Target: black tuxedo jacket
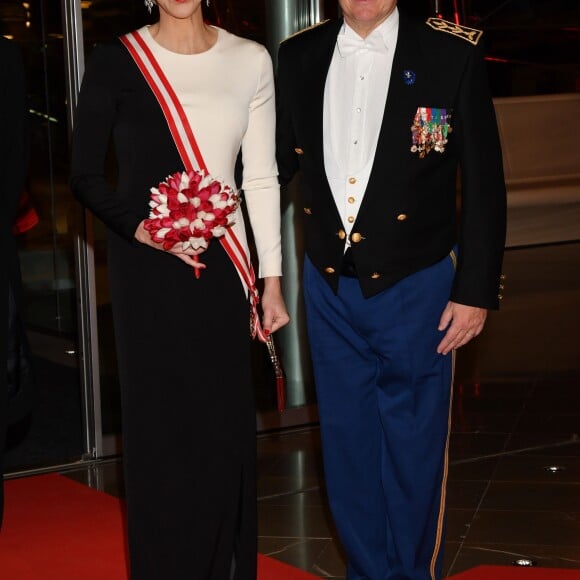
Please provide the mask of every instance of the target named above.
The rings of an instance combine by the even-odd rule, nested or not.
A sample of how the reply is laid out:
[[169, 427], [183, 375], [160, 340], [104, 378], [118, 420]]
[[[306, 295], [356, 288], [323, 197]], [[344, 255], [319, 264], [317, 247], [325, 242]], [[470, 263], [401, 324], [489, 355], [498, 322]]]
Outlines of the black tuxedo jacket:
[[[453, 25], [444, 24], [445, 31], [434, 29], [426, 23], [412, 21], [400, 14], [399, 30], [386, 105], [372, 171], [362, 204], [351, 232], [352, 253], [363, 294], [368, 297], [381, 291], [403, 278], [442, 259], [458, 244], [458, 263], [451, 300], [464, 304], [488, 308], [498, 308], [501, 264], [505, 240], [505, 192], [500, 145], [481, 47], [477, 41], [479, 33], [468, 34], [469, 40], [456, 36]], [[326, 78], [342, 19], [327, 22], [291, 37], [282, 43], [279, 52], [277, 107], [278, 111], [277, 132], [279, 173], [282, 184], [288, 183], [298, 169], [302, 171], [302, 187], [306, 252], [316, 267], [336, 292], [343, 258], [344, 231], [325, 173], [323, 153], [323, 100]], [[444, 108], [452, 111], [450, 139], [443, 154], [433, 150], [422, 158], [411, 151], [412, 139], [411, 127], [418, 107]]]

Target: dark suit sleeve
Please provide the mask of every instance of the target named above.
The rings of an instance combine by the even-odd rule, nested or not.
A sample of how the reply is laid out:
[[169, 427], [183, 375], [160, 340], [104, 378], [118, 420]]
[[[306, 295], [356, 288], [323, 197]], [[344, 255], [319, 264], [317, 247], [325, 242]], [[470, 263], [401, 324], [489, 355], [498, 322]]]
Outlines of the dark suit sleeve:
[[457, 303], [493, 309], [499, 308], [498, 291], [505, 240], [506, 226], [506, 195], [503, 172], [501, 149], [494, 109], [490, 95], [482, 48], [477, 45], [469, 58], [462, 81], [454, 115], [456, 124], [461, 176], [461, 212], [458, 267], [451, 299]]
[[7, 218], [7, 227], [12, 226], [17, 212], [18, 203], [25, 186], [28, 169], [28, 146], [29, 142], [28, 127], [28, 116], [24, 66], [21, 53], [17, 46], [3, 41], [0, 45], [0, 196], [2, 202], [2, 210]]
[[131, 242], [141, 218], [133, 213], [127, 203], [120, 198], [105, 178], [105, 163], [116, 116], [117, 96], [120, 90], [119, 67], [118, 60], [122, 47], [112, 45], [97, 48], [91, 56], [83, 80], [76, 112], [73, 136], [70, 186], [74, 194], [81, 203], [88, 208], [112, 230]]
[[292, 118], [291, 105], [293, 76], [291, 69], [291, 62], [287, 45], [283, 43], [280, 47], [278, 57], [278, 66], [276, 100], [277, 117], [276, 136], [276, 144], [279, 179], [282, 186], [288, 184], [298, 169], [298, 162], [295, 150], [296, 142]]

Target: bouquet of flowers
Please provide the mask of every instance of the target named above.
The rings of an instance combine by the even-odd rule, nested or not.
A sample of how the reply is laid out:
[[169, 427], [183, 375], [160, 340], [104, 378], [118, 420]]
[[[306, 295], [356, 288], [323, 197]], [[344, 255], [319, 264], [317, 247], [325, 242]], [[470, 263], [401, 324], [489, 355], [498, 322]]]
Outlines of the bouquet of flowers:
[[[229, 186], [202, 171], [193, 170], [178, 172], [168, 177], [156, 187], [150, 188], [151, 195], [149, 204], [151, 208], [149, 219], [145, 220], [144, 226], [154, 241], [162, 244], [165, 250], [171, 250], [176, 244], [181, 243], [183, 249], [206, 250], [212, 237], [222, 237], [235, 220], [235, 211], [239, 203], [239, 197]], [[201, 271], [197, 267], [194, 273], [198, 279]]]

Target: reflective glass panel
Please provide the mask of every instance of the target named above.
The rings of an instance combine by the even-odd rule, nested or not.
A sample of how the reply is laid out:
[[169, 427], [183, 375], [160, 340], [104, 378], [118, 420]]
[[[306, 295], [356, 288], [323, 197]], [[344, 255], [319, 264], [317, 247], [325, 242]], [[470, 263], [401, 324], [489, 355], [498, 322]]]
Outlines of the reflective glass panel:
[[[67, 187], [69, 154], [65, 88], [64, 47], [60, 2], [4, 0], [0, 5], [0, 33], [18, 44], [22, 50], [26, 69], [31, 143], [29, 173], [21, 211], [20, 219], [26, 231], [17, 235], [23, 287], [22, 315], [32, 350], [34, 377], [32, 413], [10, 426], [5, 457], [5, 472], [51, 465], [77, 460], [83, 455], [82, 401], [79, 368], [76, 306], [77, 302], [74, 259], [74, 240], [79, 227], [80, 212]], [[35, 225], [35, 213], [39, 220]]]

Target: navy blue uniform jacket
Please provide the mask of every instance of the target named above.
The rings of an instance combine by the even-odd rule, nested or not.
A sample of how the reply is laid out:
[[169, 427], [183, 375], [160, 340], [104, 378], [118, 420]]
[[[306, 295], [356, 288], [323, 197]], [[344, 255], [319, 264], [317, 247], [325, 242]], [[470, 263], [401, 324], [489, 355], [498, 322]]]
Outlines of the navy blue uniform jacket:
[[[389, 287], [401, 279], [442, 259], [458, 244], [458, 262], [451, 300], [462, 304], [497, 309], [505, 235], [506, 203], [500, 144], [478, 30], [470, 32], [443, 21], [443, 30], [436, 30], [427, 23], [415, 22], [401, 14], [398, 37], [386, 105], [371, 175], [360, 210], [351, 232], [352, 253], [363, 294], [369, 297]], [[281, 184], [287, 183], [300, 168], [302, 175], [303, 212], [306, 253], [333, 289], [337, 290], [344, 248], [343, 227], [325, 174], [323, 154], [323, 100], [326, 77], [342, 20], [333, 20], [298, 34], [282, 42], [279, 52], [278, 77], [278, 160]], [[449, 141], [443, 153], [432, 151], [422, 158], [411, 151], [412, 139], [411, 127], [418, 107], [444, 108], [452, 112]], [[409, 70], [415, 80], [409, 84]]]

